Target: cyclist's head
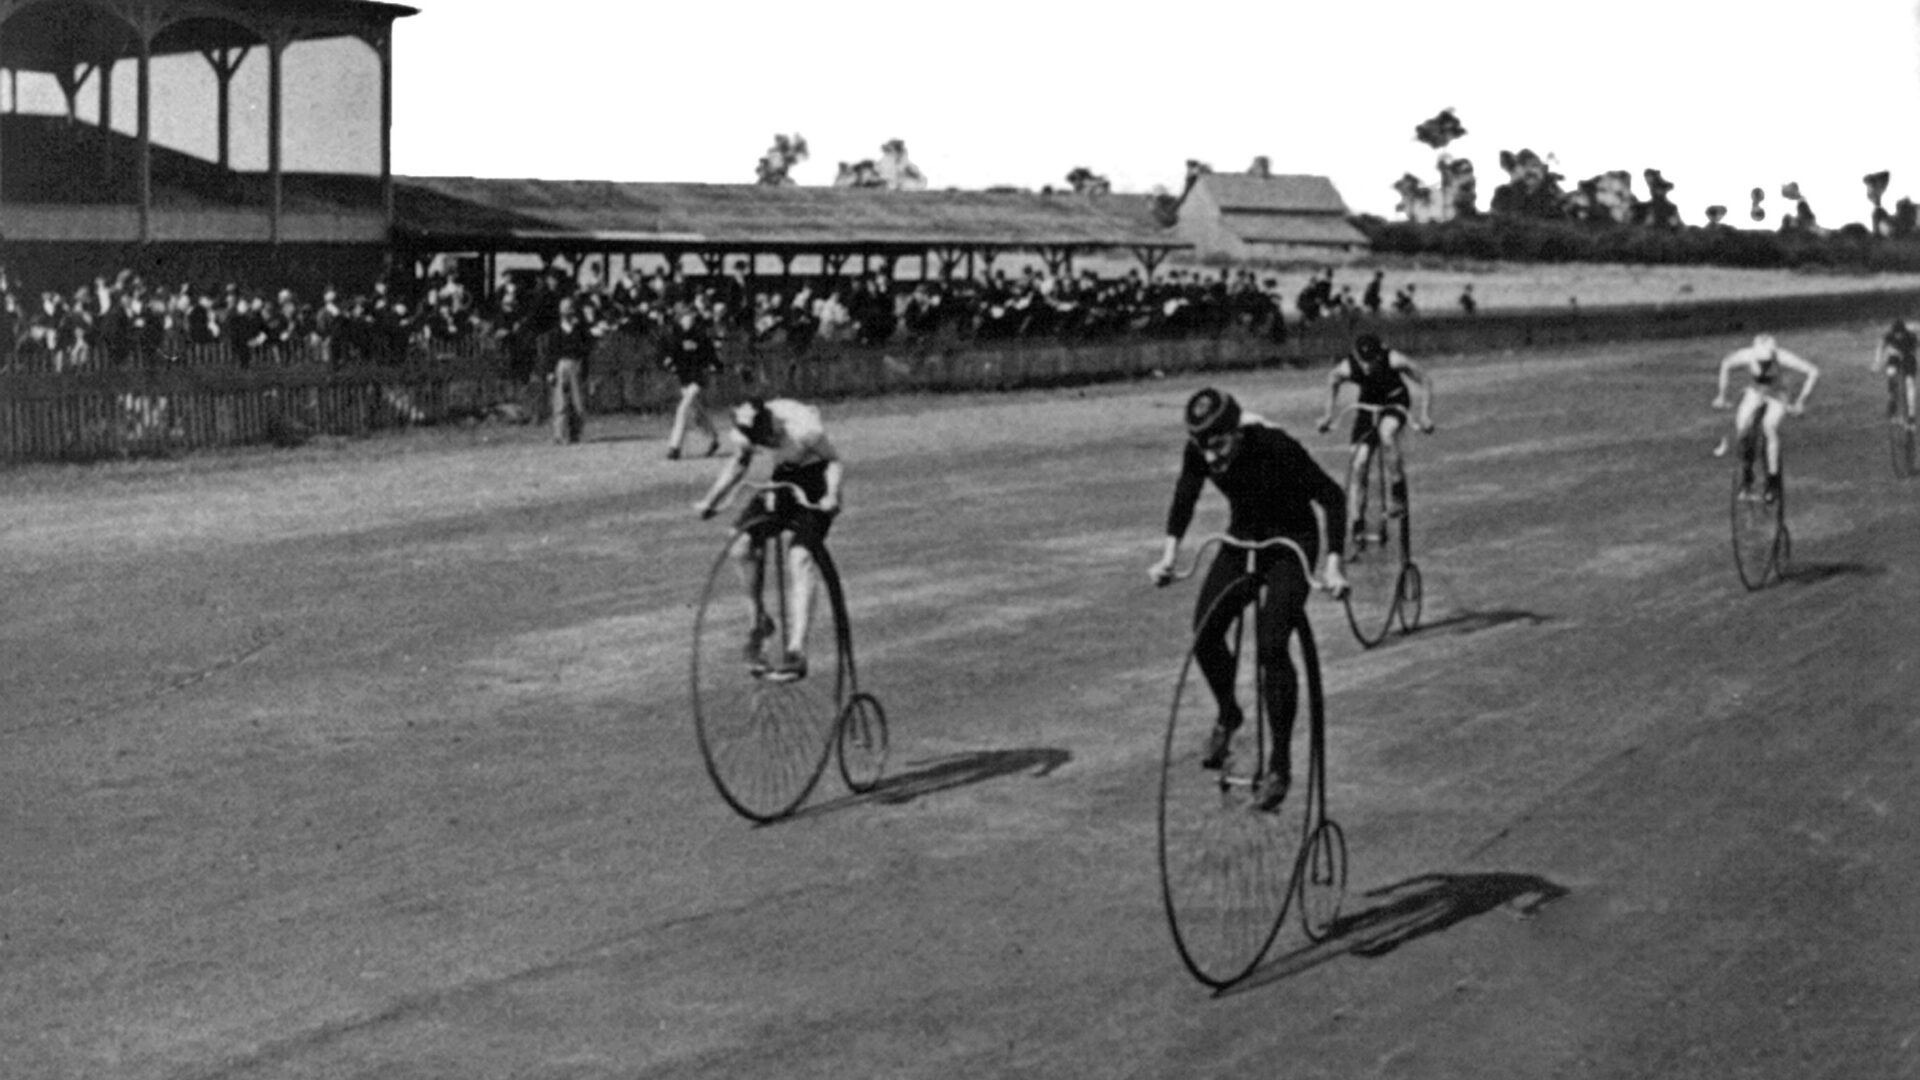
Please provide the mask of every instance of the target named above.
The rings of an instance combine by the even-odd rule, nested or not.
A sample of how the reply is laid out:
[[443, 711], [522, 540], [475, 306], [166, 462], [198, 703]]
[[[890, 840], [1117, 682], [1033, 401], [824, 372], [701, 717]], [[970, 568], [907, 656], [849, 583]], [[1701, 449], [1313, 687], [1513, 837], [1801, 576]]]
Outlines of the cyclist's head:
[[750, 397], [733, 409], [733, 423], [736, 430], [754, 446], [773, 447], [778, 441], [773, 416], [765, 401], [758, 397]]
[[1356, 337], [1354, 344], [1354, 351], [1357, 356], [1370, 363], [1385, 359], [1387, 351], [1382, 341], [1377, 335], [1370, 333], [1364, 333]]
[[1775, 338], [1771, 334], [1761, 333], [1754, 338], [1753, 347], [1756, 351], [1770, 355], [1776, 351], [1777, 345]]
[[1210, 387], [1196, 392], [1188, 401], [1185, 412], [1189, 438], [1201, 451], [1211, 469], [1218, 471], [1225, 468], [1237, 454], [1243, 441], [1240, 426], [1242, 415], [1240, 406], [1231, 395]]

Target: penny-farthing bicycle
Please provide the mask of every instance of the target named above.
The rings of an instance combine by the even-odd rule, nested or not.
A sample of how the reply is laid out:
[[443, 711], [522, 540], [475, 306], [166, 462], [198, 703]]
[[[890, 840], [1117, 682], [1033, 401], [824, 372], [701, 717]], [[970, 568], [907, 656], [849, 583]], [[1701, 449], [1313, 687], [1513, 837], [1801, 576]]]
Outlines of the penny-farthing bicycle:
[[[1404, 634], [1419, 626], [1423, 596], [1423, 579], [1411, 555], [1411, 525], [1410, 496], [1399, 515], [1390, 515], [1390, 482], [1385, 453], [1377, 440], [1368, 449], [1367, 462], [1356, 486], [1360, 506], [1354, 507], [1342, 565], [1351, 586], [1344, 602], [1348, 622], [1357, 640], [1368, 649], [1383, 641], [1397, 620]], [[1372, 412], [1377, 420], [1386, 407], [1354, 402], [1341, 411], [1339, 423], [1349, 412]]]
[[[756, 536], [736, 527], [711, 567], [695, 618], [691, 676], [692, 704], [700, 747], [707, 770], [722, 798], [741, 815], [760, 823], [788, 815], [810, 794], [833, 753], [846, 786], [857, 794], [871, 790], [881, 779], [888, 748], [887, 717], [877, 697], [859, 690], [850, 625], [838, 570], [824, 545], [798, 542], [790, 531]], [[792, 639], [789, 630], [802, 604], [808, 606], [808, 639], [834, 643], [830, 654], [817, 649], [810, 674], [796, 679], [783, 678], [761, 659], [762, 650], [781, 650]], [[795, 484], [746, 484], [771, 512], [781, 498], [814, 508]], [[793, 556], [803, 551], [815, 567], [804, 595], [798, 587]], [[758, 600], [750, 604], [739, 570], [742, 544], [752, 557], [743, 564], [757, 585]]]
[[1215, 535], [1202, 542], [1192, 564], [1167, 580], [1190, 578], [1210, 547], [1231, 547], [1246, 553], [1246, 576], [1224, 592], [1198, 624], [1207, 629], [1229, 620], [1228, 642], [1235, 661], [1237, 698], [1255, 702], [1219, 769], [1203, 768], [1216, 708], [1191, 647], [1180, 671], [1163, 747], [1158, 832], [1163, 901], [1176, 948], [1187, 969], [1200, 981], [1218, 989], [1243, 978], [1257, 966], [1278, 935], [1294, 898], [1299, 898], [1302, 928], [1311, 940], [1323, 940], [1338, 917], [1347, 882], [1347, 850], [1342, 830], [1327, 814], [1324, 697], [1311, 623], [1303, 615], [1293, 628], [1289, 658], [1300, 678], [1308, 744], [1305, 798], [1295, 795], [1273, 813], [1257, 808], [1256, 783], [1271, 757], [1272, 741], [1256, 613], [1266, 596], [1265, 578], [1255, 568], [1260, 549], [1286, 546], [1314, 581], [1304, 551], [1285, 537], [1256, 543]]
[[1779, 486], [1770, 499], [1766, 492], [1765, 442], [1760, 413], [1756, 412], [1746, 433], [1739, 438], [1732, 471], [1730, 506], [1732, 545], [1737, 574], [1748, 591], [1757, 590], [1783, 577], [1791, 556], [1791, 537], [1785, 519], [1785, 453], [1781, 452]]

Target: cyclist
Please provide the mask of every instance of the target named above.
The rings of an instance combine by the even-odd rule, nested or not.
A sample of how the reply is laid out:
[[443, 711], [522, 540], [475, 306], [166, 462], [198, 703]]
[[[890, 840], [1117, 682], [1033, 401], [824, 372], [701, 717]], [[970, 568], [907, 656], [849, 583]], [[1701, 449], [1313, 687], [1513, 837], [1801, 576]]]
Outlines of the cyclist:
[[[1148, 570], [1154, 583], [1170, 582], [1180, 547], [1207, 479], [1228, 499], [1230, 535], [1250, 542], [1285, 537], [1298, 544], [1309, 560], [1317, 558], [1319, 525], [1315, 507], [1325, 516], [1329, 544], [1323, 575], [1324, 586], [1337, 597], [1347, 589], [1341, 564], [1346, 516], [1343, 492], [1296, 439], [1256, 416], [1244, 413], [1231, 395], [1210, 387], [1194, 393], [1185, 409], [1188, 438], [1169, 514], [1163, 557]], [[1272, 756], [1256, 792], [1261, 809], [1277, 809], [1291, 784], [1290, 743], [1298, 697], [1298, 679], [1288, 651], [1295, 623], [1304, 619], [1309, 587], [1307, 568], [1282, 544], [1256, 551], [1255, 566], [1268, 592], [1257, 614], [1274, 740]], [[1226, 637], [1233, 618], [1256, 583], [1243, 580], [1246, 552], [1226, 546], [1217, 554], [1200, 589], [1195, 612], [1195, 656], [1219, 709], [1202, 765], [1213, 770], [1223, 767], [1232, 735], [1245, 719], [1235, 696], [1235, 660]]]
[[[705, 498], [695, 505], [703, 519], [711, 518], [727, 495], [744, 478], [756, 453], [764, 450], [774, 459], [771, 482], [795, 485], [817, 509], [804, 506], [787, 489], [777, 489], [770, 508], [766, 500], [754, 499], [745, 507], [736, 522], [742, 533], [731, 554], [739, 567], [750, 604], [750, 628], [743, 656], [750, 668], [780, 682], [802, 678], [808, 673], [805, 651], [816, 567], [805, 543], [822, 543], [840, 507], [843, 466], [816, 408], [793, 400], [752, 398], [734, 408], [731, 438], [736, 448]], [[795, 535], [789, 551], [788, 574], [791, 598], [787, 639], [771, 663], [763, 656], [765, 644], [776, 628], [763, 606], [763, 544], [784, 531]]]
[[[1355, 522], [1365, 519], [1367, 492], [1365, 477], [1374, 450], [1384, 454], [1389, 490], [1387, 513], [1390, 518], [1405, 515], [1407, 485], [1399, 440], [1412, 404], [1409, 380], [1421, 386], [1419, 427], [1429, 433], [1434, 429], [1430, 415], [1433, 393], [1431, 380], [1407, 355], [1384, 345], [1379, 336], [1366, 332], [1357, 337], [1351, 354], [1335, 364], [1329, 377], [1327, 406], [1316, 427], [1324, 433], [1332, 427], [1341, 385], [1350, 381], [1359, 388], [1359, 404], [1378, 407], [1380, 411], [1358, 410], [1350, 438], [1352, 452], [1346, 482], [1348, 501]], [[1378, 538], [1355, 536], [1357, 544], [1374, 538], [1384, 543], [1384, 526]]]
[[1916, 400], [1916, 371], [1920, 366], [1920, 337], [1901, 320], [1895, 320], [1884, 336], [1874, 355], [1873, 369], [1885, 372], [1888, 382], [1888, 417], [1890, 421], [1899, 421], [1898, 395], [1904, 391], [1906, 399], [1906, 426], [1912, 427], [1920, 400]]
[[[1721, 363], [1713, 408], [1728, 408], [1727, 391], [1731, 375], [1735, 368], [1746, 367], [1753, 379], [1744, 389], [1734, 415], [1734, 440], [1743, 445], [1743, 491], [1751, 491], [1753, 460], [1744, 443], [1757, 418], [1766, 443], [1765, 454], [1766, 481], [1764, 499], [1770, 503], [1778, 498], [1780, 487], [1779, 425], [1786, 413], [1799, 414], [1818, 377], [1818, 367], [1789, 351], [1779, 347], [1773, 335], [1760, 333], [1750, 345], [1731, 352]], [[1803, 379], [1794, 401], [1786, 401], [1784, 371], [1797, 372]], [[1729, 444], [1724, 437], [1715, 454], [1725, 454]]]

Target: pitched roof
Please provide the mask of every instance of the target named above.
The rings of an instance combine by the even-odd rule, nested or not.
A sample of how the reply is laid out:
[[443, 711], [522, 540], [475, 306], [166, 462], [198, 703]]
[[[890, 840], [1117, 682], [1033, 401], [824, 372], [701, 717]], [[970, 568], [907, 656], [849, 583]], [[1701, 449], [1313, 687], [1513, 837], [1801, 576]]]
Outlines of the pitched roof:
[[397, 177], [396, 182], [396, 227], [402, 233], [445, 241], [545, 240], [560, 243], [656, 243], [696, 248], [720, 246], [805, 249], [966, 246], [1186, 247], [1187, 243], [1156, 225], [1147, 199], [961, 191], [892, 191], [855, 188], [436, 177]]
[[1349, 211], [1328, 177], [1295, 174], [1264, 177], [1251, 175], [1209, 173], [1197, 178], [1196, 187], [1204, 185], [1215, 203], [1224, 211], [1286, 212], [1346, 215]]
[[1371, 243], [1366, 236], [1343, 217], [1324, 215], [1296, 215], [1268, 213], [1231, 212], [1220, 215], [1220, 224], [1228, 232], [1244, 242], [1347, 246], [1367, 246]]

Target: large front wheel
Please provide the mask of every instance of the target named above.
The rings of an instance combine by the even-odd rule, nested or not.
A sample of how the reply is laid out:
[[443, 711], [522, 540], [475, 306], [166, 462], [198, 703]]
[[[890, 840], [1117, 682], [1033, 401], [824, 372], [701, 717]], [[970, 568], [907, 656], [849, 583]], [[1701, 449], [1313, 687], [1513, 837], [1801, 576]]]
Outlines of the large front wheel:
[[1406, 559], [1404, 518], [1390, 517], [1384, 456], [1377, 446], [1371, 452], [1343, 556], [1344, 570], [1350, 587], [1344, 601], [1348, 622], [1359, 644], [1370, 649], [1386, 638], [1395, 617], [1401, 593], [1401, 571]]
[[[1237, 702], [1246, 718], [1221, 748], [1212, 744], [1218, 706], [1200, 670], [1195, 650], [1190, 650], [1178, 678], [1163, 746], [1158, 835], [1163, 901], [1177, 951], [1192, 976], [1217, 989], [1241, 979], [1258, 964], [1281, 927], [1291, 898], [1295, 841], [1281, 815], [1256, 809], [1256, 783], [1272, 753], [1254, 648], [1255, 599], [1244, 597], [1253, 590], [1226, 590], [1221, 600], [1240, 605], [1229, 617], [1223, 609], [1209, 614], [1203, 625], [1221, 617], [1231, 619], [1226, 638], [1235, 659]], [[1204, 759], [1218, 750], [1217, 767], [1208, 767]]]
[[1758, 590], [1779, 574], [1784, 543], [1784, 491], [1769, 499], [1765, 491], [1764, 467], [1756, 460], [1749, 483], [1742, 469], [1737, 466], [1733, 471], [1730, 507], [1733, 552], [1739, 577], [1747, 590]]
[[[813, 790], [834, 744], [848, 675], [843, 669], [843, 609], [828, 587], [831, 565], [817, 562], [806, 590], [794, 587], [786, 537], [767, 537], [751, 547], [745, 576], [759, 575], [758, 605], [751, 602], [736, 554], [745, 534], [736, 532], [711, 569], [695, 620], [691, 686], [696, 729], [705, 767], [723, 799], [739, 814], [760, 823], [790, 814]], [[811, 670], [803, 677], [789, 680], [770, 673], [804, 601], [810, 611], [807, 651]]]
[[1892, 468], [1895, 476], [1903, 479], [1913, 476], [1916, 466], [1916, 435], [1913, 417], [1909, 408], [1904, 385], [1896, 381], [1891, 392], [1895, 398], [1888, 426]]

